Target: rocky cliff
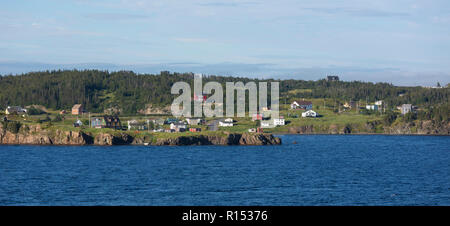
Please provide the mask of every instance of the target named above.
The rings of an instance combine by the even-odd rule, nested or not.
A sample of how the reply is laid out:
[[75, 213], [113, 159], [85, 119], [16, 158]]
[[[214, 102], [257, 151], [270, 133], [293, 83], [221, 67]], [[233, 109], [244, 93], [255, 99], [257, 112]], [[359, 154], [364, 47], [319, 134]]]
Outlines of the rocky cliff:
[[384, 134], [403, 135], [401, 134], [410, 135], [450, 135], [450, 122], [446, 123], [442, 122], [436, 122], [429, 120], [425, 121], [420, 121], [413, 123], [399, 123], [389, 126], [384, 126], [377, 122], [368, 122], [362, 125], [339, 125], [333, 124], [327, 125], [323, 125], [319, 127], [313, 125], [309, 125], [290, 127], [289, 126], [288, 133], [293, 134], [358, 134], [377, 133]]
[[269, 134], [226, 134], [223, 136], [207, 136], [203, 135], [193, 136], [181, 136], [174, 138], [165, 138], [153, 139], [146, 137], [135, 137], [123, 132], [118, 132], [113, 134], [105, 133], [101, 133], [94, 135], [80, 131], [72, 131], [52, 130], [42, 129], [40, 125], [22, 125], [17, 133], [12, 132], [4, 129], [0, 123], [0, 144], [23, 144], [46, 145], [115, 145], [138, 144], [148, 143], [152, 145], [272, 145], [281, 144], [281, 139]]
[[276, 145], [281, 144], [281, 139], [270, 134], [249, 134], [246, 133], [242, 134], [228, 134], [225, 136], [206, 136], [202, 135], [196, 136], [182, 136], [174, 138], [161, 138], [156, 141], [153, 145]]

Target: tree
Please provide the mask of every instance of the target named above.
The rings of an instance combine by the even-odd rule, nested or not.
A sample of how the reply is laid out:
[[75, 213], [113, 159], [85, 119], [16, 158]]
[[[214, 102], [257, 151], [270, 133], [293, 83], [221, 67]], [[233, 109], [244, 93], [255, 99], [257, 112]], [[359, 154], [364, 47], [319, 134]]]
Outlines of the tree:
[[383, 124], [388, 126], [392, 124], [397, 118], [397, 113], [396, 113], [392, 111], [388, 111], [383, 117]]
[[36, 107], [32, 107], [28, 109], [27, 112], [29, 115], [38, 115], [46, 113], [40, 109], [34, 108]]

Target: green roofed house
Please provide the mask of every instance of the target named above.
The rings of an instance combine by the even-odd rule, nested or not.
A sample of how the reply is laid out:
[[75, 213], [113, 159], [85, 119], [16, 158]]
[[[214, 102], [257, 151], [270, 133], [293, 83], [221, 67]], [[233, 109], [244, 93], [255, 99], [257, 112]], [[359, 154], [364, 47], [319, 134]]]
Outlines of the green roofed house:
[[91, 122], [91, 126], [94, 128], [104, 128], [106, 126], [106, 122], [105, 121], [103, 118], [92, 118]]
[[166, 124], [177, 123], [180, 121], [176, 118], [167, 118], [166, 123]]

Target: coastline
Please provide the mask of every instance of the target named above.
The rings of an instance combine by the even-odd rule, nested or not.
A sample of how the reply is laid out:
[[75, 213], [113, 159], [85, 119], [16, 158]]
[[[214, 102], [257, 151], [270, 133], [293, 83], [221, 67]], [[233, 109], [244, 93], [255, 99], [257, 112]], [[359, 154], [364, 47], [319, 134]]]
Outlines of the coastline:
[[97, 145], [101, 146], [120, 145], [143, 145], [166, 146], [204, 145], [279, 145], [282, 143], [281, 139], [270, 134], [256, 133], [230, 133], [226, 132], [197, 134], [172, 134], [168, 136], [164, 134], [132, 134], [121, 131], [101, 132], [95, 134], [91, 132], [79, 131], [66, 131], [57, 129], [55, 130], [43, 129], [38, 125], [20, 126], [20, 130], [16, 133], [0, 128], [0, 144], [13, 145], [27, 144], [34, 145]]
[[361, 130], [354, 126], [350, 125], [341, 126], [335, 125], [330, 125], [323, 127], [319, 127], [312, 125], [296, 126], [286, 127], [286, 132], [282, 131], [266, 131], [263, 133], [253, 133], [237, 131], [233, 132], [227, 131], [204, 131], [196, 133], [192, 132], [162, 133], [156, 133], [116, 130], [109, 129], [105, 130], [60, 127], [54, 126], [49, 127], [45, 124], [24, 124], [14, 130], [4, 127], [0, 123], [0, 144], [13, 145], [29, 144], [32, 145], [97, 145], [101, 146], [120, 145], [139, 145], [162, 146], [212, 145], [278, 145], [282, 144], [281, 138], [273, 135], [382, 135], [425, 136], [450, 136], [450, 124], [443, 124], [439, 125], [421, 122], [414, 125], [408, 124], [399, 124], [393, 127], [382, 127], [376, 130]]
[[[106, 139], [101, 142], [88, 142], [81, 140], [79, 142], [69, 141], [72, 139], [76, 140], [76, 138], [69, 138], [64, 141], [58, 141], [53, 138], [46, 139], [44, 135], [40, 135], [35, 139], [30, 139], [33, 135], [16, 140], [17, 139], [12, 140], [10, 139], [4, 140], [4, 133], [0, 138], [0, 146], [7, 145], [40, 145], [44, 146], [48, 145], [55, 146], [112, 146], [121, 145], [144, 146], [182, 146], [199, 145], [203, 146], [207, 145], [220, 146], [231, 146], [235, 145], [248, 146], [281, 145], [283, 140], [279, 136], [287, 135], [308, 136], [324, 135], [333, 136], [436, 136], [449, 137], [450, 135], [444, 134], [408, 134], [376, 133], [352, 133], [342, 134], [320, 133], [290, 133], [250, 134], [246, 133], [242, 134], [233, 133], [222, 137], [215, 136], [195, 135], [181, 135], [175, 138], [159, 138], [152, 142], [144, 142], [138, 138], [133, 138], [129, 141], [125, 141], [117, 138], [110, 134], [111, 140]], [[15, 137], [21, 137], [16, 134]]]

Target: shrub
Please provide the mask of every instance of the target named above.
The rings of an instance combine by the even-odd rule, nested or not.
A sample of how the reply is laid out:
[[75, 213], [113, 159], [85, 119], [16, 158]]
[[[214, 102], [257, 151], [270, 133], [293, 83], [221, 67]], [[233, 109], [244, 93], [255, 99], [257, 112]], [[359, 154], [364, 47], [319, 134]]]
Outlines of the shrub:
[[15, 121], [2, 121], [3, 127], [3, 128], [12, 133], [17, 134], [19, 132], [20, 128], [23, 125], [19, 122]]
[[392, 111], [389, 111], [384, 115], [383, 120], [383, 124], [386, 125], [390, 125], [397, 119], [397, 115], [396, 113]]
[[417, 114], [414, 112], [410, 112], [406, 114], [402, 117], [402, 120], [405, 122], [412, 122], [417, 119]]
[[27, 110], [28, 115], [38, 115], [46, 113], [40, 109], [39, 109], [32, 107]]

